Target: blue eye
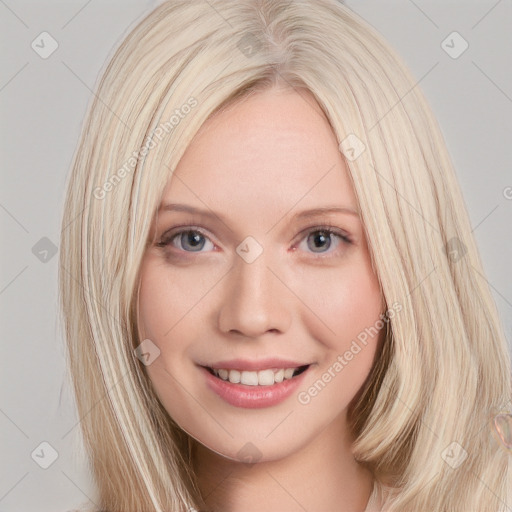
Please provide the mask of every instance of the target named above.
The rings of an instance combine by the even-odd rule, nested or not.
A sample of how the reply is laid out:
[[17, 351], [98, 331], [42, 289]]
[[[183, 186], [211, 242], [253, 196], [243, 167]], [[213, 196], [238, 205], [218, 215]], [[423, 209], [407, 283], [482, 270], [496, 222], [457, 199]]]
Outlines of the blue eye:
[[[306, 239], [307, 247], [311, 249], [313, 253], [323, 253], [328, 252], [331, 247], [333, 243], [333, 237], [337, 237], [338, 239], [342, 239], [340, 243], [344, 242], [349, 243], [349, 239], [347, 237], [329, 229], [316, 229], [318, 230], [310, 231]], [[325, 248], [325, 250], [321, 249]]]
[[174, 233], [163, 237], [160, 243], [156, 244], [160, 247], [164, 247], [170, 245], [177, 246], [174, 242], [175, 240], [183, 246], [177, 248], [187, 252], [202, 252], [201, 250], [205, 245], [205, 240], [210, 240], [200, 230], [191, 228]]
[[[201, 229], [191, 226], [180, 231], [172, 231], [164, 235], [159, 243], [155, 245], [165, 248], [170, 245], [180, 251], [190, 253], [196, 253], [207, 252], [202, 250], [210, 243], [210, 250], [215, 247], [207, 235], [203, 233]], [[349, 236], [343, 233], [326, 226], [320, 226], [307, 230], [306, 235], [301, 241], [305, 241], [307, 247], [306, 252], [310, 252], [314, 254], [323, 254], [336, 251], [329, 251], [333, 243], [333, 239], [337, 238], [336, 248], [341, 244], [350, 245], [352, 242]]]

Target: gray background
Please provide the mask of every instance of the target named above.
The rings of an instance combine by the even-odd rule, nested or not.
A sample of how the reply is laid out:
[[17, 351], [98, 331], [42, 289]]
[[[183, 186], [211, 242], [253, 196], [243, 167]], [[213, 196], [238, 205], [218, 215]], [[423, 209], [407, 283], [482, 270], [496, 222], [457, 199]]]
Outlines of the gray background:
[[[0, 471], [0, 512], [65, 511], [96, 498], [79, 436], [78, 419], [65, 372], [64, 346], [57, 315], [57, 254], [52, 254], [52, 245], [58, 245], [64, 187], [88, 101], [106, 58], [136, 21], [160, 2], [154, 1], [29, 1], [0, 0], [1, 68], [0, 88], [2, 169], [0, 195], [0, 221], [2, 236], [0, 287], [2, 354], [0, 417], [2, 465]], [[512, 211], [511, 135], [512, 94], [510, 24], [512, 17], [511, 0], [452, 1], [402, 0], [397, 1], [353, 0], [345, 3], [378, 29], [399, 53], [413, 72], [438, 118], [458, 173], [490, 284], [501, 315], [509, 344], [512, 337], [512, 278], [508, 268], [512, 257], [510, 230]], [[455, 60], [440, 45], [455, 30], [469, 43], [469, 48]], [[30, 45], [45, 30], [59, 43], [56, 51], [44, 60]], [[52, 462], [52, 450], [41, 442], [48, 442], [59, 456], [46, 470], [39, 466]], [[460, 43], [454, 42], [452, 51], [457, 51]]]

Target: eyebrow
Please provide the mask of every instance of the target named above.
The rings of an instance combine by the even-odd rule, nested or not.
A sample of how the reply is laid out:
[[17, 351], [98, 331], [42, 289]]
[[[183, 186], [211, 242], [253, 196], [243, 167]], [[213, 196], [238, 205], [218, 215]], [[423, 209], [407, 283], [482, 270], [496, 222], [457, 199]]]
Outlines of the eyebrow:
[[[346, 207], [334, 206], [325, 206], [308, 210], [304, 210], [294, 215], [294, 219], [305, 219], [333, 213], [338, 213], [349, 214], [360, 218], [360, 214], [354, 209]], [[224, 222], [223, 216], [212, 211], [198, 208], [183, 204], [168, 203], [160, 206], [158, 211], [185, 212], [211, 218], [216, 218], [221, 220]]]

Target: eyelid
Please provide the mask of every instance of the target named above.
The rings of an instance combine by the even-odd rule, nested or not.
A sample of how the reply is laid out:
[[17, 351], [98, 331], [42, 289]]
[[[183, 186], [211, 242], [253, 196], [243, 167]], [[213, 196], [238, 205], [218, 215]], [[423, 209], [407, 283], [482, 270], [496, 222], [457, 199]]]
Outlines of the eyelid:
[[188, 224], [176, 226], [164, 232], [160, 238], [160, 242], [157, 242], [156, 246], [163, 247], [169, 245], [174, 237], [179, 234], [190, 231], [198, 232], [206, 238], [208, 238], [211, 242], [215, 244], [208, 233], [201, 227], [196, 225]]
[[328, 222], [320, 224], [316, 223], [302, 230], [297, 236], [297, 237], [301, 236], [305, 233], [309, 233], [317, 231], [323, 231], [321, 230], [329, 231], [340, 236], [345, 239], [350, 243], [354, 243], [353, 237], [347, 231], [340, 228], [337, 225]]

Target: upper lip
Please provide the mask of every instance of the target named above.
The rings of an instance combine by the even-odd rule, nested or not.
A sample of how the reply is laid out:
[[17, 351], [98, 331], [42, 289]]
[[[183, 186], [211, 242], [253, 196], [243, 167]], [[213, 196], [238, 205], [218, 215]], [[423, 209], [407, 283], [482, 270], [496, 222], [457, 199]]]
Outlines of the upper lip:
[[257, 360], [235, 359], [220, 361], [207, 365], [201, 365], [214, 369], [231, 369], [251, 371], [256, 371], [274, 368], [296, 368], [309, 365], [311, 363], [307, 363], [277, 358], [267, 358], [265, 359]]

